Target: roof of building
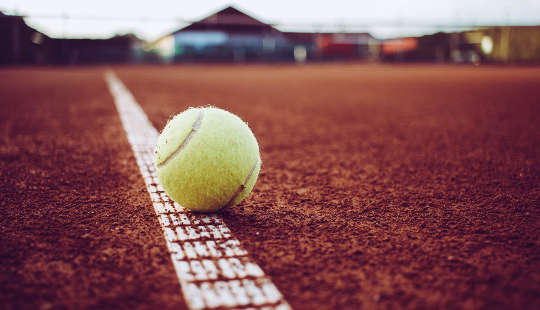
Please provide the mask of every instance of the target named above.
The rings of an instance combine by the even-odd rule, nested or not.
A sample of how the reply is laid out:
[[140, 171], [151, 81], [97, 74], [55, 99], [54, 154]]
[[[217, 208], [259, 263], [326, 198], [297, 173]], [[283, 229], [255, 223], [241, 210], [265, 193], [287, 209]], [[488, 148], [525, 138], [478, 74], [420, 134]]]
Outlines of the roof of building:
[[248, 32], [267, 33], [269, 32], [278, 33], [279, 31], [269, 24], [264, 23], [231, 6], [225, 8], [185, 27], [174, 32], [173, 34], [186, 31], [214, 31], [237, 32]]

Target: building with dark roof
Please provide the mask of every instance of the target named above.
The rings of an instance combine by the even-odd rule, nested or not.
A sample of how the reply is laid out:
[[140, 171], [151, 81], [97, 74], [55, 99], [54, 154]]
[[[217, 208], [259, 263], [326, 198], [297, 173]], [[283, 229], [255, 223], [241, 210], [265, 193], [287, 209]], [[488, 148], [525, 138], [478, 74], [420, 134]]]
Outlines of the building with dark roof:
[[202, 61], [206, 62], [221, 61], [247, 62], [252, 61], [288, 61], [362, 59], [373, 58], [377, 53], [377, 40], [367, 33], [308, 33], [282, 32], [271, 25], [260, 21], [244, 13], [233, 7], [228, 7], [209, 16], [191, 24], [160, 39], [154, 45], [159, 54], [167, 61]]
[[156, 45], [161, 55], [169, 61], [203, 61], [207, 62], [218, 61], [234, 61], [238, 62], [263, 60], [270, 61], [283, 58], [288, 56], [292, 58], [290, 47], [284, 35], [272, 26], [262, 22], [232, 7], [228, 7], [198, 21], [193, 23], [159, 40]]
[[271, 25], [262, 22], [232, 7], [227, 7], [174, 33], [177, 50], [176, 56], [178, 60], [190, 59], [226, 61], [234, 61], [238, 62], [264, 60], [268, 61], [285, 59], [293, 57], [290, 46], [282, 33]]

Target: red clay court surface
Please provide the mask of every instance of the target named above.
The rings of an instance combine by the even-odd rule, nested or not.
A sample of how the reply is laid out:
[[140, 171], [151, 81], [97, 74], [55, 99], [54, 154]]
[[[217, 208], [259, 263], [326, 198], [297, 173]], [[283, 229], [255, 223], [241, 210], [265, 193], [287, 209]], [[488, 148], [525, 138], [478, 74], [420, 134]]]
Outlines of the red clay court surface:
[[[247, 121], [260, 142], [263, 167], [253, 194], [241, 204], [218, 213], [294, 309], [405, 309], [409, 308], [540, 309], [540, 68], [510, 67], [384, 66], [334, 64], [299, 66], [210, 66], [122, 67], [112, 68], [141, 105], [155, 127], [161, 130], [171, 116], [191, 106], [213, 105], [229, 110]], [[0, 183], [1, 189], [0, 250], [0, 303], [4, 309], [122, 308], [161, 309], [185, 309], [185, 303], [152, 205], [104, 78], [105, 67], [88, 68], [1, 69], [0, 74]]]

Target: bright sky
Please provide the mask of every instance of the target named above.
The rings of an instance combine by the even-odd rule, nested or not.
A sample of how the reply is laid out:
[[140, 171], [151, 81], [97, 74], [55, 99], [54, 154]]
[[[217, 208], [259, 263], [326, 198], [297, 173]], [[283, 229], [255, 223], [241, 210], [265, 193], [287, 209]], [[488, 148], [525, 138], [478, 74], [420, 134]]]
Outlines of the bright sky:
[[47, 0], [0, 0], [0, 10], [8, 14], [19, 14], [30, 16], [26, 20], [28, 24], [53, 37], [106, 37], [119, 33], [133, 32], [143, 39], [152, 40], [186, 25], [180, 21], [200, 19], [228, 5], [233, 5], [237, 8], [265, 22], [274, 23], [280, 30], [313, 31], [367, 31], [380, 38], [429, 33], [444, 29], [439, 27], [428, 27], [424, 25], [533, 24], [540, 24], [540, 0], [464, 0], [442, 1], [434, 0], [330, 0], [324, 1], [302, 0], [239, 0], [235, 1], [205, 0], [162, 0], [140, 1], [116, 0]]

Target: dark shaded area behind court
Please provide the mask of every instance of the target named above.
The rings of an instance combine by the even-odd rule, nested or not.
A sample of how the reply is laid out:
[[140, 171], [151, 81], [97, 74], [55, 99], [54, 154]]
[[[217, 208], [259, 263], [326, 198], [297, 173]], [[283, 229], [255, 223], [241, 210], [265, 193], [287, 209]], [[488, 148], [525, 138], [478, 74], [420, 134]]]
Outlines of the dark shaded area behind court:
[[68, 39], [58, 38], [52, 38], [41, 32], [27, 25], [22, 17], [5, 15], [0, 12], [0, 65], [55, 65], [131, 63], [144, 56], [139, 53], [138, 49], [142, 41], [132, 35], [121, 35], [106, 39], [100, 39], [72, 38]]

